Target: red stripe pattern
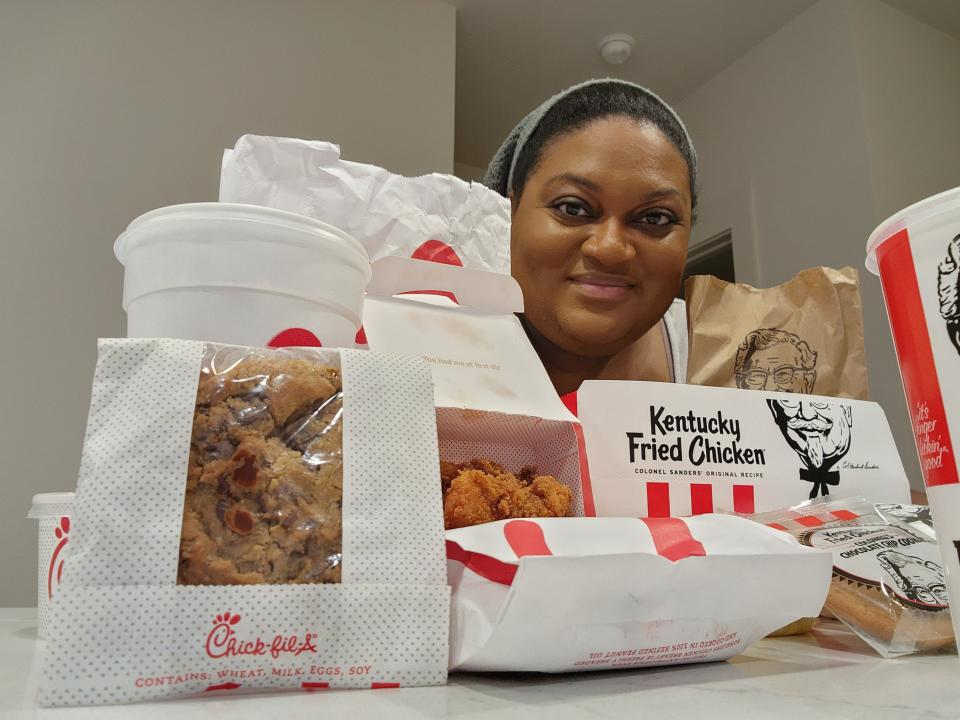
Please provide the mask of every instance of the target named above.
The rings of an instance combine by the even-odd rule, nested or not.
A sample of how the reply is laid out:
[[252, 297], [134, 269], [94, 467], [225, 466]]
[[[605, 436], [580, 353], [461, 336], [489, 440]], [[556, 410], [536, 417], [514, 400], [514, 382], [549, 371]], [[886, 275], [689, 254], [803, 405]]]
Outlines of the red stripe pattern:
[[542, 528], [535, 522], [528, 520], [511, 520], [503, 526], [504, 535], [507, 542], [518, 558], [529, 556], [549, 556], [553, 554], [547, 545]]
[[[576, 438], [579, 464], [584, 515], [588, 517], [596, 517], [596, 512], [588, 460], [586, 451], [584, 433], [581, 425], [574, 423], [573, 428]], [[573, 392], [574, 413], [576, 415], [576, 394]]]
[[666, 518], [670, 517], [670, 508], [669, 483], [661, 482], [647, 482], [646, 487], [648, 516], [652, 518]]
[[[671, 484], [666, 482], [646, 482], [645, 487], [647, 502], [647, 516], [652, 517], [661, 517], [684, 516], [689, 513], [682, 511], [675, 512], [671, 505]], [[690, 516], [714, 512], [717, 506], [714, 495], [716, 487], [710, 483], [691, 483], [688, 490], [690, 499]], [[746, 484], [732, 485], [732, 502], [733, 512], [751, 514], [755, 512], [755, 486]], [[730, 508], [730, 498], [728, 486], [721, 484], [718, 491], [720, 495], [719, 504], [725, 510]], [[683, 485], [674, 485], [674, 491], [682, 492]]]
[[459, 562], [478, 575], [490, 581], [509, 586], [513, 581], [517, 571], [517, 566], [502, 562], [492, 557], [467, 551], [453, 541], [446, 540], [446, 551], [448, 560]]
[[236, 683], [232, 682], [227, 682], [222, 684], [212, 685], [208, 686], [205, 690], [205, 692], [225, 690], [234, 690], [240, 688], [241, 684]]
[[672, 518], [651, 518], [640, 519], [645, 523], [651, 534], [658, 554], [673, 562], [692, 556], [705, 556], [706, 552], [702, 544], [691, 535], [689, 528], [683, 520]]
[[755, 512], [755, 505], [754, 486], [750, 485], [733, 485], [733, 510], [738, 513], [751, 514]]
[[691, 515], [698, 515], [713, 512], [714, 505], [713, 504], [712, 485], [704, 483], [693, 483], [690, 485], [691, 511]]
[[[909, 241], [908, 231], [904, 229], [889, 238], [877, 248], [877, 257], [883, 291], [904, 387], [926, 484], [929, 487], [960, 482], [958, 475], [928, 330], [922, 304], [915, 265]], [[935, 421], [939, 437], [939, 447], [946, 449], [942, 455], [938, 449], [927, 449], [924, 442], [926, 433], [921, 427]]]

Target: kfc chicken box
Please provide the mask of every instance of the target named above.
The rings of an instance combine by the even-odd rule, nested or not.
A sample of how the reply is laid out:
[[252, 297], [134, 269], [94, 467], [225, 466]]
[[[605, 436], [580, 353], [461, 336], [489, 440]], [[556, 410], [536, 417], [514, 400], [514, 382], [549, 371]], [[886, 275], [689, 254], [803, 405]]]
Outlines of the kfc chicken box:
[[443, 683], [446, 679], [450, 594], [446, 582], [433, 393], [429, 368], [421, 359], [350, 350], [249, 348], [185, 340], [131, 339], [100, 342], [64, 574], [53, 604], [39, 694], [41, 706], [97, 705], [186, 696], [222, 697], [251, 691], [389, 687]]
[[750, 514], [797, 504], [803, 500], [826, 496], [845, 497], [857, 495], [878, 503], [910, 503], [909, 485], [882, 407], [872, 402], [800, 394], [645, 382], [587, 381], [577, 393], [578, 414], [583, 427], [590, 470], [589, 485], [584, 487], [585, 503], [594, 505], [597, 516], [669, 517], [724, 511]]
[[444, 498], [445, 524], [447, 528], [520, 517], [580, 516], [593, 514], [581, 491], [581, 476], [588, 473], [582, 461], [582, 432], [578, 422], [561, 401], [516, 315], [523, 310], [522, 294], [516, 281], [509, 275], [397, 257], [386, 257], [374, 262], [373, 278], [365, 301], [364, 328], [370, 350], [419, 355], [429, 363], [433, 377]]

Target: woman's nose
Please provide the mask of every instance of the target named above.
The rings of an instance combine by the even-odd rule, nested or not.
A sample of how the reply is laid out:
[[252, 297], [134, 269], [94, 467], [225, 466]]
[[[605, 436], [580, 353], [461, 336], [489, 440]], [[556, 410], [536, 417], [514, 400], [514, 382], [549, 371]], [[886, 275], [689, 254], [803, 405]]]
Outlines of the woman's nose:
[[583, 254], [594, 259], [604, 265], [616, 265], [633, 260], [636, 256], [636, 249], [630, 241], [625, 228], [616, 219], [610, 219], [605, 222], [594, 225], [592, 234], [582, 245]]

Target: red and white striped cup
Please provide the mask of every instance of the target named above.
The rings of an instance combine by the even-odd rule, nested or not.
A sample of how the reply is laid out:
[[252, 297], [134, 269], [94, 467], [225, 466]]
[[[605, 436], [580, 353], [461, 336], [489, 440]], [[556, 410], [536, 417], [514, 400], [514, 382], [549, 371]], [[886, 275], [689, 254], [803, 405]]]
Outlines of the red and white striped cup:
[[960, 638], [960, 476], [956, 451], [960, 450], [960, 187], [923, 200], [901, 211], [882, 223], [868, 239], [866, 267], [880, 276], [885, 301], [938, 541], [942, 554], [955, 631]]
[[39, 523], [38, 566], [38, 595], [37, 599], [38, 637], [45, 638], [50, 620], [51, 603], [61, 579], [66, 548], [69, 542], [70, 526], [70, 517], [74, 500], [74, 493], [70, 492], [39, 494], [33, 497], [28, 517], [38, 519]]

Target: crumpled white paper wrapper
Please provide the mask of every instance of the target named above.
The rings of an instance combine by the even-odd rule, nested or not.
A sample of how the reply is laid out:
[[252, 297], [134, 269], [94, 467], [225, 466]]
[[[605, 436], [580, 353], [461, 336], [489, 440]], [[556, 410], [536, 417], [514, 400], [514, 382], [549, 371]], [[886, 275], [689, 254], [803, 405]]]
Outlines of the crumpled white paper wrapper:
[[411, 178], [399, 176], [377, 166], [341, 160], [339, 146], [328, 142], [250, 135], [240, 136], [234, 148], [225, 151], [221, 170], [220, 201], [259, 205], [302, 214], [334, 226], [352, 235], [365, 247], [372, 261], [385, 256], [411, 257], [502, 273], [510, 273], [510, 205], [507, 199], [479, 183], [468, 183], [450, 175], [434, 174]]

